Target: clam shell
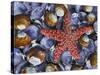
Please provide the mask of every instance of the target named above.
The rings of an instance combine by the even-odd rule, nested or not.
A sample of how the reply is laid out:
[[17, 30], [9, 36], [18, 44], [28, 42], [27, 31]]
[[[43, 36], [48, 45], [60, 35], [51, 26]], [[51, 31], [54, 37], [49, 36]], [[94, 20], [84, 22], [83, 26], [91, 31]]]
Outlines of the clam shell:
[[57, 64], [49, 63], [48, 65], [47, 63], [45, 70], [46, 72], [50, 72], [59, 71], [59, 68]]
[[34, 48], [34, 47], [29, 50], [26, 54], [27, 58], [27, 62], [28, 61], [34, 66], [35, 66], [39, 65], [45, 61], [46, 56], [45, 52], [40, 46], [40, 49], [38, 45], [37, 48]]
[[16, 16], [14, 15], [25, 14], [23, 13], [27, 10], [26, 7], [22, 4], [24, 3], [20, 2], [16, 1], [17, 2], [12, 2], [11, 5], [11, 11], [12, 9], [11, 13], [12, 11], [11, 15], [13, 15]]
[[26, 28], [25, 32], [32, 38], [30, 39], [37, 39], [39, 36], [39, 28], [38, 27], [34, 25], [30, 25], [30, 26]]
[[96, 20], [96, 16], [92, 13], [91, 13], [87, 15], [87, 19], [88, 23], [92, 23]]
[[82, 70], [82, 66], [81, 65], [73, 64], [71, 68], [71, 70]]
[[21, 53], [19, 49], [15, 48], [14, 48], [12, 53], [11, 54], [11, 60], [12, 58], [11, 62], [13, 66], [14, 64], [14, 68], [16, 66], [23, 61], [23, 59], [20, 53]]
[[21, 47], [22, 46], [23, 47], [31, 43], [31, 39], [26, 33], [23, 32], [19, 33], [18, 32], [17, 36], [15, 36], [14, 42], [15, 40], [14, 46], [17, 47]]
[[81, 50], [83, 51], [80, 51], [79, 56], [80, 54], [80, 59], [74, 61], [76, 61], [76, 64], [80, 65], [84, 65], [86, 58], [86, 56], [85, 51]]
[[28, 16], [20, 14], [21, 15], [16, 15], [14, 18], [14, 28], [17, 29], [22, 30], [26, 28], [30, 25], [30, 20]]
[[90, 39], [89, 38], [87, 35], [82, 36], [79, 40], [79, 42], [81, 46], [86, 48], [87, 47], [88, 47]]
[[26, 61], [22, 61], [20, 64], [15, 67], [14, 72], [16, 74], [20, 74], [21, 70], [27, 63]]
[[93, 53], [90, 57], [90, 62], [92, 67], [95, 68], [97, 67], [97, 53]]
[[43, 45], [46, 49], [50, 49], [55, 43], [54, 40], [50, 39], [46, 37], [43, 37], [41, 41], [40, 40], [41, 45]]
[[74, 25], [78, 25], [79, 21], [79, 14], [77, 13], [73, 13], [71, 16], [71, 24]]
[[65, 51], [61, 56], [61, 60], [63, 65], [67, 65], [72, 63], [72, 57], [68, 51]]
[[93, 7], [91, 6], [83, 6], [83, 9], [84, 11], [89, 13], [93, 11]]
[[58, 4], [59, 5], [55, 5], [55, 11], [56, 15], [60, 17], [64, 16], [65, 13], [67, 9], [66, 8], [64, 5]]
[[44, 21], [48, 26], [52, 27], [56, 25], [57, 21], [57, 17], [54, 13], [48, 12], [44, 15]]
[[32, 11], [30, 17], [31, 20], [36, 19], [34, 20], [38, 19], [42, 19], [41, 18], [43, 15], [47, 4], [43, 3], [45, 4], [41, 4], [43, 5], [37, 7], [33, 10]]

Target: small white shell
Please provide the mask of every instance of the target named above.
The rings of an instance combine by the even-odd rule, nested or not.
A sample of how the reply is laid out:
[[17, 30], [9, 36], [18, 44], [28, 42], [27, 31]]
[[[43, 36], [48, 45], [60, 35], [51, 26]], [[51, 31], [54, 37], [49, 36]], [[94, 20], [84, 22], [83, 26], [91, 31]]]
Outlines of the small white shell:
[[96, 17], [93, 13], [91, 13], [87, 15], [87, 19], [89, 23], [94, 22]]
[[86, 12], [92, 12], [93, 8], [92, 6], [85, 6], [84, 9]]
[[56, 10], [55, 8], [57, 16], [61, 16], [60, 17], [64, 16], [64, 10], [60, 7], [56, 7]]
[[82, 39], [84, 42], [89, 42], [89, 37], [87, 36], [83, 36]]

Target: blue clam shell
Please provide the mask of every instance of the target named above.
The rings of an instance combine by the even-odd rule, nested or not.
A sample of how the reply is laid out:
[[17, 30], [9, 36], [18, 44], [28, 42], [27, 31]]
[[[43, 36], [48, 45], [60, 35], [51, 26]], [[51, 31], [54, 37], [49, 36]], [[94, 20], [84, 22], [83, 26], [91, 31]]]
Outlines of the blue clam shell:
[[80, 59], [75, 61], [77, 62], [76, 63], [80, 65], [84, 65], [86, 58], [86, 56], [85, 51], [80, 51], [79, 56], [80, 54]]
[[23, 67], [24, 67], [26, 63], [27, 65], [27, 61], [22, 61], [19, 65], [15, 67], [14, 72], [15, 74], [19, 74], [22, 68]]
[[[30, 47], [26, 48], [28, 49], [25, 54], [26, 54], [27, 57], [27, 55], [30, 51], [31, 48], [36, 49], [34, 50], [35, 52], [42, 51], [44, 52], [46, 57], [45, 58], [43, 61], [44, 62], [39, 63], [41, 64], [34, 65], [31, 63], [29, 64], [31, 64], [35, 67], [39, 67], [45, 63], [47, 56], [48, 56], [46, 52], [47, 52], [46, 49], [45, 49], [40, 45], [36, 45], [38, 46]], [[27, 59], [27, 61], [28, 61], [28, 60]]]
[[33, 10], [37, 7], [41, 6], [41, 3], [31, 3], [32, 10]]
[[94, 22], [93, 26], [95, 31], [96, 33], [98, 29], [97, 26], [97, 22], [98, 21]]
[[43, 15], [46, 5], [47, 4], [42, 4], [41, 6], [37, 7], [33, 10], [32, 10], [30, 18], [31, 20], [34, 19], [40, 19]]
[[46, 10], [51, 11], [53, 12], [54, 10], [54, 4], [48, 4], [47, 3]]
[[83, 49], [80, 45], [79, 47], [80, 51], [80, 54], [82, 50], [84, 54], [82, 55], [85, 56], [87, 59], [90, 55], [91, 54], [95, 51], [95, 49], [96, 47], [93, 40], [91, 39], [90, 39], [88, 47], [84, 48]]
[[87, 15], [87, 13], [85, 12], [79, 12], [79, 19], [81, 20], [85, 20], [85, 19]]
[[30, 39], [34, 39], [38, 38], [39, 34], [39, 28], [38, 27], [34, 25], [31, 25], [27, 28], [26, 28], [25, 32], [32, 38]]
[[88, 56], [94, 52], [95, 50], [95, 46], [94, 41], [90, 39], [90, 41], [88, 46], [85, 50], [84, 48], [84, 51], [87, 52], [87, 56]]
[[25, 6], [24, 6], [22, 2], [14, 2], [12, 5], [12, 13], [13, 11], [12, 15], [15, 15], [22, 14], [27, 10]]
[[89, 24], [88, 23], [87, 21], [80, 21], [79, 25], [81, 26], [85, 26]]
[[97, 7], [95, 5], [93, 8], [93, 11], [92, 11], [95, 15], [97, 18]]
[[23, 51], [24, 55], [25, 54], [30, 50], [30, 45], [29, 45], [25, 46], [25, 47]]
[[20, 53], [19, 49], [14, 48], [14, 52], [11, 53], [11, 56], [12, 60], [11, 61], [14, 66], [18, 65], [19, 63], [23, 61], [23, 59], [21, 55], [20, 56], [21, 51]]
[[63, 65], [67, 65], [72, 63], [72, 57], [68, 51], [65, 51], [61, 56], [61, 61]]
[[80, 12], [81, 6], [80, 5], [76, 5], [75, 8], [76, 12]]
[[74, 25], [78, 25], [79, 21], [79, 14], [77, 13], [73, 13], [71, 16], [71, 24]]
[[47, 37], [43, 37], [41, 41], [40, 40], [41, 45], [43, 45], [46, 49], [50, 49], [55, 43], [54, 40], [50, 39]]
[[45, 70], [46, 62], [43, 62], [42, 64], [35, 66], [35, 68], [37, 71], [38, 72], [44, 72]]
[[30, 14], [32, 10], [32, 6], [30, 2], [23, 2], [23, 4], [26, 8], [25, 14], [30, 15]]

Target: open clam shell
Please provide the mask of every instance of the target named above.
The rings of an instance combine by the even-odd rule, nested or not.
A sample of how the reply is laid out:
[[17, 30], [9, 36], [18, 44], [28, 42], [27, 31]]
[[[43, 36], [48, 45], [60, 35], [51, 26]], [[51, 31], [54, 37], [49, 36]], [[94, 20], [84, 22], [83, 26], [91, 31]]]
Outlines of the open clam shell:
[[26, 54], [27, 61], [33, 65], [34, 66], [36, 66], [42, 64], [44, 61], [45, 63], [46, 54], [43, 48], [42, 48], [38, 46], [31, 48]]

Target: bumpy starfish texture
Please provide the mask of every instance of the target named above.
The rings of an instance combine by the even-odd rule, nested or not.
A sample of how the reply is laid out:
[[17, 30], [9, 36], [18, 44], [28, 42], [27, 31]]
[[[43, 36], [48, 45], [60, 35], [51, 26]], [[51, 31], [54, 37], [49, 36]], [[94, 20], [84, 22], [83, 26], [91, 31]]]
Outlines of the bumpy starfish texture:
[[60, 56], [65, 50], [68, 50], [74, 59], [80, 59], [79, 52], [78, 54], [77, 42], [80, 37], [85, 33], [90, 31], [91, 29], [92, 31], [92, 27], [90, 26], [88, 26], [80, 27], [74, 30], [71, 30], [70, 21], [70, 19], [67, 13], [66, 15], [65, 13], [64, 17], [63, 30], [58, 30], [46, 29], [42, 29], [40, 30], [41, 34], [43, 34], [45, 36], [55, 40], [58, 42], [53, 53], [53, 59], [55, 63], [57, 63]]

